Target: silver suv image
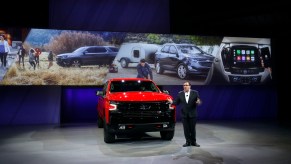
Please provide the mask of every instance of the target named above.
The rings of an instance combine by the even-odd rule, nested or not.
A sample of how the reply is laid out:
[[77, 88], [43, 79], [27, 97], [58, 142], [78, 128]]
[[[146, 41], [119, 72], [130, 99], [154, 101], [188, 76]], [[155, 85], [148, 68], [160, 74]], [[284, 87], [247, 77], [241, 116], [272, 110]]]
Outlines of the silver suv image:
[[193, 44], [183, 44], [167, 43], [163, 45], [161, 49], [156, 52], [155, 57], [155, 63], [156, 73], [159, 74], [163, 74], [165, 70], [169, 71], [173, 71], [177, 73], [177, 75], [180, 79], [184, 79], [188, 78], [191, 74], [196, 75], [203, 76], [207, 76], [210, 69], [212, 65], [214, 58], [213, 56], [205, 52], [195, 45]]

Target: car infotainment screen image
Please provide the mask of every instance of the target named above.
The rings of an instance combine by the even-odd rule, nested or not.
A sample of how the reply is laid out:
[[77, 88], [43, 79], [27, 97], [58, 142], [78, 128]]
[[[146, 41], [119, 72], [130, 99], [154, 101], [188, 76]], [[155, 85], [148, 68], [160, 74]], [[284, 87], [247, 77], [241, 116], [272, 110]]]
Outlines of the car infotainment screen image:
[[266, 38], [254, 38], [232, 37], [224, 37], [219, 49], [215, 56], [216, 58], [213, 63], [213, 66], [209, 73], [208, 84], [234, 84], [238, 85], [240, 84], [244, 85], [255, 84], [271, 84], [272, 80], [271, 52], [271, 48], [270, 39]]
[[233, 46], [231, 49], [232, 63], [231, 63], [233, 67], [247, 68], [254, 67], [258, 67], [262, 66], [260, 65], [261, 63], [258, 54], [258, 48], [250, 46]]

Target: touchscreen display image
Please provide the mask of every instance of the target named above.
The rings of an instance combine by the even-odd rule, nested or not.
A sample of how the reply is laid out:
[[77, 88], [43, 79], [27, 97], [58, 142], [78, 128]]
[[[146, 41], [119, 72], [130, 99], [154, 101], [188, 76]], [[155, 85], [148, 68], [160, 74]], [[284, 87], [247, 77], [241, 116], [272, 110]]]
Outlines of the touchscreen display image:
[[256, 47], [248, 46], [233, 46], [231, 49], [232, 61], [231, 65], [234, 67], [246, 68], [251, 67], [259, 67], [260, 65], [259, 57], [258, 54], [258, 50]]

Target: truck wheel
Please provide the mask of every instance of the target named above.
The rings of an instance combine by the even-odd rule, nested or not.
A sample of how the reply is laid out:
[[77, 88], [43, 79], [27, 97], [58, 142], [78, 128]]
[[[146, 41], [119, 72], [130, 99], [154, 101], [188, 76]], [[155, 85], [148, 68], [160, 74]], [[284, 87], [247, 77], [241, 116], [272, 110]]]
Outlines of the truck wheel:
[[122, 58], [120, 61], [121, 67], [126, 68], [128, 67], [128, 63], [126, 59]]
[[180, 79], [186, 79], [187, 77], [188, 71], [187, 67], [183, 64], [179, 64], [178, 68], [177, 69], [177, 74]]
[[163, 74], [164, 70], [165, 69], [161, 68], [160, 63], [158, 61], [156, 64], [156, 73], [159, 74]]
[[98, 115], [98, 117], [97, 124], [98, 128], [103, 128], [103, 124], [104, 126], [102, 118]]
[[105, 122], [104, 124], [104, 142], [107, 143], [111, 143], [115, 142], [115, 134], [109, 132], [108, 130], [108, 126]]
[[174, 136], [174, 131], [160, 131], [161, 138], [164, 140], [172, 140]]

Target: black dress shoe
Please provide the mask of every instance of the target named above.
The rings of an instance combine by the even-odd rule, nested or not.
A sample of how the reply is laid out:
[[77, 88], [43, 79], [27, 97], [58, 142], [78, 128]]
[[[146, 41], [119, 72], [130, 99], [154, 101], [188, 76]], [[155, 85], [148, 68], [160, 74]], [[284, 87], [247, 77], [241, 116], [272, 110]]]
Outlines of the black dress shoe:
[[191, 143], [192, 146], [200, 147], [200, 145], [195, 142], [196, 143]]
[[182, 146], [185, 147], [191, 146], [191, 143], [190, 142], [187, 142]]

